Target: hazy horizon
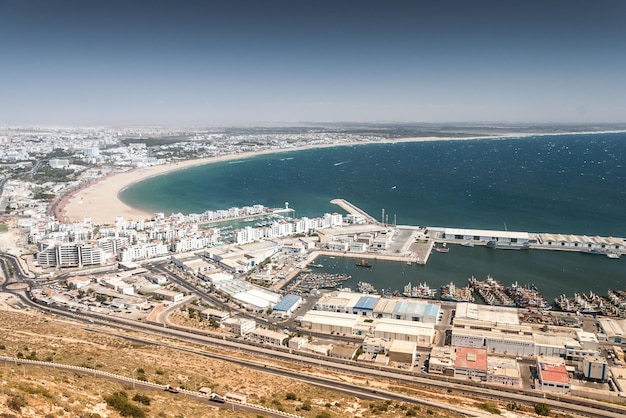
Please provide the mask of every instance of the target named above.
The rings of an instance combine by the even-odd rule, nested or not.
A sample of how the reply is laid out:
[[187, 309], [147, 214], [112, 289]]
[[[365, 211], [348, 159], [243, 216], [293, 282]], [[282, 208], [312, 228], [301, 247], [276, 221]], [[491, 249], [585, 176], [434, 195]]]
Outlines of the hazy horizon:
[[462, 1], [275, 1], [132, 1], [85, 2], [76, 0], [32, 1], [0, 1], [0, 46], [4, 56], [0, 84], [0, 125], [72, 125], [249, 126], [329, 123], [381, 123], [606, 124], [626, 122], [626, 25], [626, 1], [506, 2], [492, 0]]

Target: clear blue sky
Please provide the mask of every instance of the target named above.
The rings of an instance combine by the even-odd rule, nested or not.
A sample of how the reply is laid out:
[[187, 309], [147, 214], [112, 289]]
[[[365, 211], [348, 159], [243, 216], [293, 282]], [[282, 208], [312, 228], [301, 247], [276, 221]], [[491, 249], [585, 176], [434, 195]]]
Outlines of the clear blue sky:
[[320, 121], [362, 121], [460, 122], [465, 121], [535, 122], [626, 122], [626, 1], [532, 1], [432, 0], [350, 1], [332, 0], [178, 1], [0, 0], [0, 124], [195, 124], [218, 125]]

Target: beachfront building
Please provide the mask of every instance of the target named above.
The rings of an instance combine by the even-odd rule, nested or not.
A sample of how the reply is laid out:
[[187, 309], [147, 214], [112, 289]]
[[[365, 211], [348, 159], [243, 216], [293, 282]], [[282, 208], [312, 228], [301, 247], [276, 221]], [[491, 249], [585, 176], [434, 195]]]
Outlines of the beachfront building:
[[538, 388], [545, 391], [560, 393], [567, 393], [571, 390], [571, 385], [564, 361], [562, 358], [554, 357], [538, 356], [537, 359]]
[[101, 265], [105, 263], [106, 257], [102, 249], [86, 243], [65, 243], [53, 241], [43, 241], [38, 244], [40, 250], [36, 256], [38, 265], [43, 268], [70, 267], [81, 267], [91, 265]]
[[167, 244], [157, 243], [150, 243], [152, 244], [137, 245], [125, 247], [118, 252], [117, 259], [122, 262], [140, 260], [153, 258], [167, 255], [169, 251]]

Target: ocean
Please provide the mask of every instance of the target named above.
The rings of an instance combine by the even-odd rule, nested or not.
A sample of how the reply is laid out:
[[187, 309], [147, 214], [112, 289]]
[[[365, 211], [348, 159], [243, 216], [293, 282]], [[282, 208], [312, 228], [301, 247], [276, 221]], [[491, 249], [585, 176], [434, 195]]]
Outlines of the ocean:
[[[313, 217], [340, 209], [329, 201], [342, 197], [381, 220], [383, 210], [388, 223], [402, 225], [444, 226], [450, 227], [626, 237], [626, 133], [597, 134], [553, 135], [513, 138], [356, 145], [278, 153], [190, 168], [143, 181], [125, 190], [120, 197], [129, 205], [152, 211], [192, 213], [256, 204], [279, 208], [288, 202], [297, 217]], [[370, 273], [351, 268], [355, 262], [338, 259], [320, 260], [325, 270], [352, 273], [354, 283], [359, 280], [369, 281], [378, 288], [400, 290], [408, 282], [426, 281], [434, 288], [452, 281], [463, 286], [471, 275], [481, 279], [488, 274], [505, 283], [535, 284], [548, 297], [590, 291], [605, 294], [608, 288], [624, 289], [626, 278], [625, 261], [585, 255], [543, 251], [515, 252], [453, 246], [448, 254], [434, 254], [425, 267], [379, 262]]]

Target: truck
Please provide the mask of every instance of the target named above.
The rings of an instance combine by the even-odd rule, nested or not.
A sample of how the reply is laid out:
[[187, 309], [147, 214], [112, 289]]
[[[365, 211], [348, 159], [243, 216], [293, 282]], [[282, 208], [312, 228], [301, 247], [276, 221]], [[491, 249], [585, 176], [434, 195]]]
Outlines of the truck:
[[169, 392], [172, 393], [179, 393], [179, 391], [175, 388], [168, 384], [169, 385], [165, 385], [164, 390]]
[[221, 403], [225, 403], [226, 399], [214, 392], [209, 395], [209, 400], [215, 402]]

